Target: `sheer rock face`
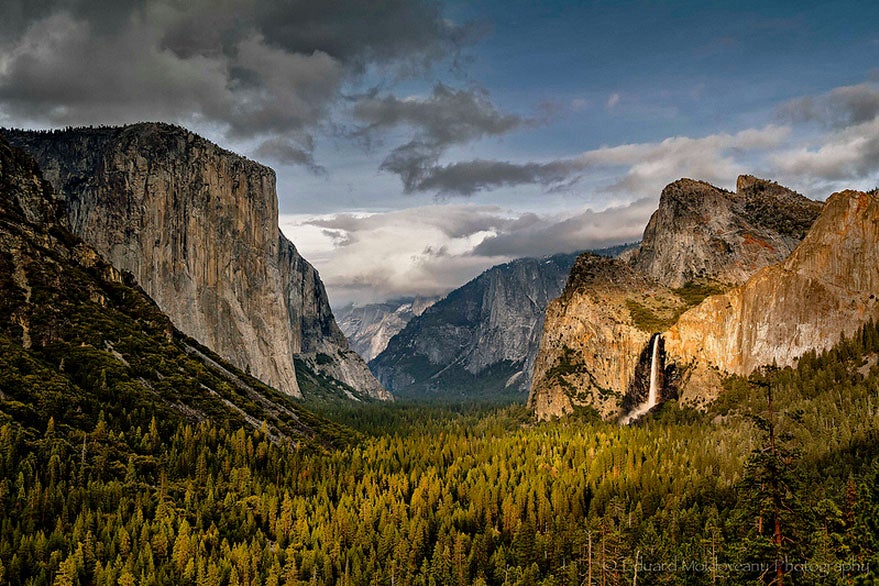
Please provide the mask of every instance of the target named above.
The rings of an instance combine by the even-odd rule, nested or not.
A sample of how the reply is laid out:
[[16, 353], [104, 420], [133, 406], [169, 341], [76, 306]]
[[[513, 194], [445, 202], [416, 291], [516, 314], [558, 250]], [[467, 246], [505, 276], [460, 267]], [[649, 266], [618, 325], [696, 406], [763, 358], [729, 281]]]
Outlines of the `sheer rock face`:
[[34, 234], [33, 226], [39, 226], [43, 228], [42, 232], [47, 232], [53, 227], [67, 225], [63, 206], [53, 199], [51, 187], [42, 177], [40, 172], [33, 160], [12, 148], [0, 137], [0, 187], [4, 196], [0, 199], [0, 212], [3, 218], [20, 226], [20, 230]]
[[373, 377], [362, 376], [367, 366], [350, 352], [334, 321], [317, 273], [279, 232], [275, 176], [273, 170], [229, 152], [181, 128], [162, 124], [141, 124], [118, 128], [82, 129], [48, 133], [8, 131], [8, 140], [33, 155], [60, 197], [66, 201], [71, 230], [96, 248], [117, 269], [129, 272], [181, 330], [241, 368], [290, 395], [300, 395], [292, 356], [311, 352], [311, 345], [324, 344], [341, 373], [360, 373], [342, 381], [364, 392], [378, 394], [380, 387]]
[[339, 325], [354, 350], [368, 362], [380, 354], [387, 346], [391, 338], [401, 331], [411, 319], [419, 316], [438, 299], [434, 297], [416, 297], [359, 306], [349, 305], [336, 312]]
[[700, 305], [685, 313], [666, 335], [666, 348], [669, 355], [692, 372], [695, 378], [684, 385], [684, 397], [694, 397], [702, 393], [718, 392], [718, 372], [746, 375], [759, 366], [776, 363], [780, 366], [793, 365], [799, 356], [811, 349], [821, 350], [831, 347], [843, 335], [850, 335], [866, 321], [879, 318], [879, 195], [846, 190], [828, 198], [823, 212], [798, 248], [784, 262], [765, 268], [754, 275], [744, 284], [724, 294], [708, 298]]
[[649, 339], [649, 334], [634, 327], [625, 304], [627, 290], [649, 290], [652, 282], [619, 260], [584, 254], [577, 259], [562, 297], [551, 301], [546, 311], [545, 326], [534, 369], [532, 386], [528, 404], [541, 420], [571, 413], [575, 407], [587, 406], [595, 408], [602, 416], [608, 418], [617, 414], [623, 391], [627, 387], [634, 372], [641, 349]]
[[559, 294], [576, 255], [568, 254], [539, 259], [521, 259], [493, 267], [432, 305], [420, 316], [412, 319], [401, 332], [391, 339], [386, 349], [369, 363], [381, 382], [399, 395], [413, 397], [437, 396], [471, 398], [478, 394], [483, 398], [496, 397], [503, 393], [525, 393], [530, 386], [530, 375], [543, 329], [543, 318], [547, 303]]
[[[593, 407], [605, 418], [619, 417], [623, 404], [638, 395], [637, 366], [653, 333], [659, 333], [673, 325], [681, 314], [694, 316], [691, 323], [712, 322], [714, 308], [696, 317], [696, 308], [684, 313], [695, 302], [683, 287], [691, 282], [720, 284], [725, 288], [740, 285], [769, 265], [785, 261], [807, 233], [824, 206], [779, 185], [749, 176], [740, 176], [735, 194], [702, 182], [682, 178], [663, 189], [658, 210], [651, 217], [638, 250], [611, 262], [583, 255], [574, 265], [563, 297], [549, 304], [529, 400], [536, 415], [543, 419], [568, 413], [579, 407]], [[716, 394], [718, 375], [710, 368], [680, 368], [696, 362], [694, 355], [700, 348], [700, 334], [693, 330], [682, 349], [675, 337], [685, 335], [672, 332], [664, 346], [665, 380], [674, 381], [674, 389], [665, 389], [696, 405]], [[717, 355], [730, 350], [728, 341], [718, 343]], [[764, 307], [757, 296], [754, 313]], [[720, 303], [711, 296], [702, 304]], [[838, 329], [830, 336], [835, 340], [839, 335]], [[733, 317], [727, 327], [735, 329]]]
[[299, 254], [294, 245], [282, 233], [279, 239], [281, 280], [287, 313], [293, 337], [293, 343], [297, 357], [306, 361], [312, 370], [343, 382], [359, 393], [383, 400], [393, 400], [392, 395], [379, 384], [362, 358], [349, 347], [347, 340], [335, 321], [324, 286], [317, 271]]
[[736, 192], [732, 193], [701, 181], [682, 179], [667, 186], [662, 192], [658, 209], [652, 216], [645, 230], [641, 246], [631, 260], [636, 268], [668, 287], [680, 287], [688, 282], [709, 279], [732, 285], [741, 284], [759, 268], [785, 260], [800, 242], [820, 212], [822, 205], [775, 183], [744, 175], [738, 178]]
[[69, 231], [66, 208], [28, 153], [10, 146], [0, 135], [0, 337], [9, 367], [0, 395], [2, 409], [32, 424], [49, 416], [76, 427], [97, 416], [99, 408], [114, 400], [127, 409], [148, 407], [157, 417], [192, 423], [208, 420], [230, 429], [247, 425], [267, 431], [269, 437], [328, 444], [337, 437], [328, 423], [304, 410], [287, 396], [255, 380], [179, 331], [131, 277], [113, 267], [91, 246]]

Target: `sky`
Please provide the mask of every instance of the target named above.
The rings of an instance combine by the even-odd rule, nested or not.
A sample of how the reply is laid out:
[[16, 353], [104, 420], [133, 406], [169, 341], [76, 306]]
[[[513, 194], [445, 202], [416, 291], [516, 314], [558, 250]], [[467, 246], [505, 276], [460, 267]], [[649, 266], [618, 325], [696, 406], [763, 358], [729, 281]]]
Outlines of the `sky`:
[[638, 240], [664, 186], [681, 177], [699, 178], [732, 190], [741, 172], [772, 179], [819, 200], [842, 188], [870, 189], [879, 183], [879, 5], [873, 2], [707, 1], [311, 0], [0, 0], [0, 125], [33, 128], [159, 120], [177, 123], [277, 170], [281, 229], [319, 270], [335, 307], [419, 294], [442, 295], [491, 266], [518, 257], [576, 251]]

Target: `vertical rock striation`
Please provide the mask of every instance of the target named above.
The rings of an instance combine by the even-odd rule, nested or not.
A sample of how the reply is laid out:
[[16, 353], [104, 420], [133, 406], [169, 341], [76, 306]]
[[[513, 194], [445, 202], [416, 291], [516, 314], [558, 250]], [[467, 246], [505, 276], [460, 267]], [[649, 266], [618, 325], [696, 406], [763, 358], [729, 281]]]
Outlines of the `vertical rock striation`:
[[249, 376], [179, 331], [128, 274], [123, 274], [109, 263], [91, 246], [69, 231], [65, 208], [30, 156], [11, 146], [0, 135], [0, 344], [4, 358], [0, 386], [0, 408], [29, 427], [50, 417], [69, 426], [90, 429], [105, 417], [138, 421], [150, 416], [182, 424], [208, 420], [229, 430], [244, 426], [265, 430], [270, 438], [329, 445], [340, 437], [334, 426], [301, 408], [287, 396]]
[[722, 295], [710, 297], [697, 307], [685, 313], [666, 335], [666, 348], [672, 358], [692, 371], [693, 380], [685, 384], [685, 398], [718, 391], [717, 380], [712, 381], [711, 373], [748, 374], [759, 366], [775, 363], [781, 366], [791, 365], [808, 350], [824, 350], [837, 342], [841, 335], [850, 335], [866, 321], [879, 319], [879, 195], [846, 190], [828, 198], [823, 212], [798, 248], [784, 262], [765, 268], [754, 275], [744, 284]]
[[536, 361], [528, 404], [540, 419], [558, 417], [582, 407], [594, 409], [605, 419], [619, 418], [627, 392], [638, 388], [636, 376], [644, 356], [649, 354], [649, 341], [655, 328], [646, 326], [632, 308], [637, 307], [665, 319], [685, 305], [679, 296], [621, 260], [584, 254], [577, 259], [561, 297], [552, 301], [547, 308], [544, 331]]
[[294, 355], [307, 363], [311, 370], [342, 382], [359, 395], [391, 401], [393, 397], [376, 379], [362, 358], [350, 348], [347, 340], [335, 321], [324, 286], [317, 271], [299, 254], [295, 247], [284, 235], [280, 233], [280, 273], [288, 319], [293, 336]]
[[369, 363], [382, 383], [401, 396], [442, 399], [489, 399], [521, 397], [530, 386], [530, 375], [543, 329], [542, 324], [547, 303], [560, 293], [576, 254], [567, 254], [538, 259], [520, 259], [493, 267], [432, 305], [421, 315], [412, 319], [401, 332], [391, 339], [386, 349]]
[[312, 353], [312, 346], [322, 345], [345, 383], [371, 396], [387, 395], [350, 349], [336, 326], [317, 273], [279, 232], [274, 171], [227, 151], [186, 130], [166, 124], [140, 124], [123, 127], [44, 132], [7, 131], [6, 138], [35, 157], [59, 196], [66, 201], [71, 229], [100, 252], [117, 269], [130, 272], [176, 326], [235, 365], [291, 395], [300, 396], [293, 355]]
[[352, 348], [366, 360], [370, 361], [381, 353], [387, 346], [391, 338], [401, 331], [411, 319], [419, 316], [438, 299], [434, 297], [409, 297], [381, 303], [376, 303], [359, 306], [351, 305], [346, 306], [336, 312], [338, 324], [347, 338]]

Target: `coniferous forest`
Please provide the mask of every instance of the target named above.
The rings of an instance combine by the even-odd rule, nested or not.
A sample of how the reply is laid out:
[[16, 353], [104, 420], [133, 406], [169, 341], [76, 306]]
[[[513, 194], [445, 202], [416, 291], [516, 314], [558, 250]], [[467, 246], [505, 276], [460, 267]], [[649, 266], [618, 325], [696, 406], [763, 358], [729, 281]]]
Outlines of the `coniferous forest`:
[[357, 431], [338, 437], [336, 445], [278, 439], [249, 427], [235, 429], [159, 416], [144, 405], [129, 410], [113, 403], [62, 424], [58, 401], [34, 405], [27, 418], [11, 415], [9, 391], [26, 383], [34, 388], [53, 383], [9, 345], [1, 354], [0, 495], [0, 583], [46, 585], [275, 584], [762, 584], [871, 584], [879, 578], [879, 372], [879, 327], [871, 323], [827, 352], [806, 354], [795, 369], [765, 369], [748, 379], [729, 379], [727, 391], [707, 412], [684, 410], [671, 401], [630, 427], [603, 422], [587, 412], [552, 423], [535, 423], [524, 407], [325, 406], [323, 414]]

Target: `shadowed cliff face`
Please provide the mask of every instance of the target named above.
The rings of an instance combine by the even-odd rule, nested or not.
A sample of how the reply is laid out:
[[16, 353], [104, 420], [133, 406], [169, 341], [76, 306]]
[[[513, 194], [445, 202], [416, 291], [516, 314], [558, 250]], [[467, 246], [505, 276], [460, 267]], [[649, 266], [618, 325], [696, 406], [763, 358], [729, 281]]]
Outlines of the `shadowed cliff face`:
[[347, 340], [335, 321], [326, 291], [318, 273], [298, 252], [293, 244], [281, 233], [280, 238], [280, 271], [288, 318], [291, 328], [296, 357], [306, 363], [311, 370], [342, 382], [350, 388], [343, 391], [348, 398], [357, 399], [359, 395], [391, 401], [394, 397], [377, 381], [362, 358], [349, 348]]
[[637, 372], [649, 350], [648, 345], [655, 327], [638, 312], [643, 312], [658, 320], [670, 320], [685, 307], [685, 302], [673, 291], [633, 268], [626, 261], [584, 254], [577, 259], [562, 296], [549, 304], [546, 315], [545, 326], [535, 366], [529, 404], [540, 419], [562, 416], [578, 407], [594, 408], [604, 418], [613, 419], [623, 414], [621, 408], [626, 393], [638, 393]]
[[93, 245], [115, 268], [129, 272], [181, 330], [241, 368], [289, 394], [300, 396], [293, 355], [310, 355], [320, 345], [344, 382], [365, 395], [388, 396], [357, 356], [350, 352], [334, 321], [319, 276], [278, 230], [274, 172], [270, 169], [229, 152], [181, 128], [162, 124], [140, 124], [121, 128], [79, 129], [54, 133], [8, 132], [9, 141], [32, 154], [67, 205], [70, 225], [75, 233]]
[[627, 391], [621, 402], [621, 414], [629, 414], [648, 399], [653, 365], [652, 360], [653, 356], [652, 347], [653, 339], [656, 339], [657, 347], [657, 365], [656, 381], [658, 388], [658, 402], [678, 398], [679, 371], [676, 365], [669, 361], [665, 347], [665, 341], [661, 334], [655, 334], [649, 343], [645, 346], [640, 355]]
[[[651, 218], [639, 249], [613, 263], [583, 256], [574, 265], [563, 296], [549, 305], [529, 401], [538, 418], [556, 417], [580, 407], [594, 408], [607, 419], [618, 417], [632, 404], [643, 398], [644, 358], [652, 334], [668, 331], [682, 315], [692, 315], [687, 352], [699, 352], [701, 335], [693, 329], [700, 321], [711, 327], [716, 309], [697, 315], [698, 307], [710, 307], [715, 295], [747, 281], [763, 269], [788, 258], [812, 226], [824, 206], [771, 182], [741, 175], [734, 194], [703, 182], [683, 179], [664, 188], [658, 209]], [[663, 337], [664, 399], [681, 392], [681, 398], [696, 405], [715, 396], [717, 379], [708, 368], [693, 369], [694, 355], [680, 352], [675, 332]], [[838, 340], [839, 330], [832, 331], [831, 339]], [[739, 325], [743, 328], [753, 327], [746, 320]], [[718, 352], [732, 351], [728, 346]]]
[[530, 374], [542, 331], [542, 322], [546, 304], [560, 292], [575, 255], [570, 254], [538, 259], [521, 259], [491, 268], [478, 277], [452, 292], [409, 321], [403, 330], [391, 339], [386, 348], [369, 365], [382, 382], [398, 395], [413, 398], [450, 399], [475, 399], [522, 398], [529, 387]]

